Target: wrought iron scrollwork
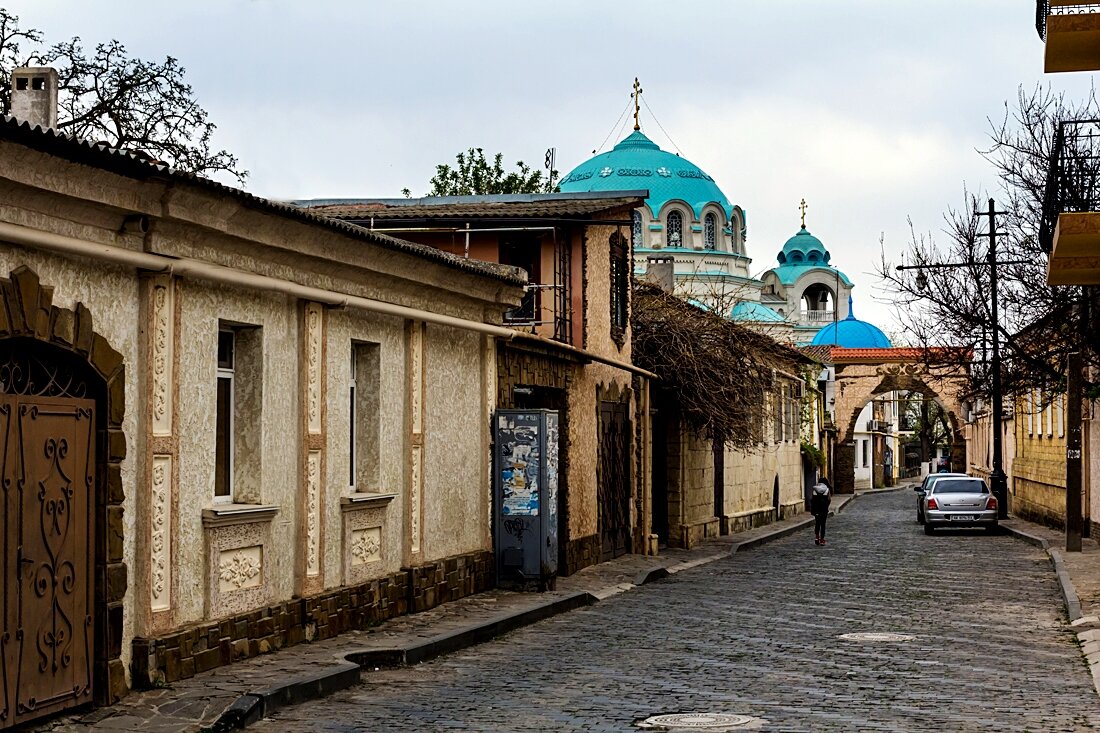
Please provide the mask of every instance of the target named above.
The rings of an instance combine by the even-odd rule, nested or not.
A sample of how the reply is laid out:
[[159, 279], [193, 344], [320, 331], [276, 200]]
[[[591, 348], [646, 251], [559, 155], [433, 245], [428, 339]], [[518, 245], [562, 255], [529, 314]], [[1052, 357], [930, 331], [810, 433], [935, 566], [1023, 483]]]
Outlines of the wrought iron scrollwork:
[[13, 345], [0, 345], [0, 394], [31, 396], [85, 398], [90, 395], [86, 377], [65, 358], [55, 362], [42, 359], [32, 353], [33, 346]]

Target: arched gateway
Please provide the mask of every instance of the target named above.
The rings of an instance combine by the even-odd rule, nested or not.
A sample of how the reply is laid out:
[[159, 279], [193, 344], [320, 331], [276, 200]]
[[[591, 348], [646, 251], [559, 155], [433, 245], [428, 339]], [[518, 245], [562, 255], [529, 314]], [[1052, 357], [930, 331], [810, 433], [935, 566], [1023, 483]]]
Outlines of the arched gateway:
[[949, 421], [952, 437], [952, 465], [966, 466], [966, 446], [962, 429], [960, 396], [966, 385], [966, 375], [961, 368], [937, 367], [933, 372], [925, 366], [927, 353], [919, 348], [834, 348], [830, 351], [835, 370], [835, 398], [834, 413], [838, 432], [835, 468], [835, 490], [839, 493], [852, 493], [854, 489], [854, 471], [855, 453], [853, 439], [859, 414], [867, 403], [877, 395], [895, 391], [919, 392], [932, 397], [943, 409]]
[[125, 440], [121, 428], [124, 410], [124, 372], [122, 356], [93, 330], [91, 313], [78, 303], [73, 311], [52, 305], [52, 288], [42, 287], [35, 272], [22, 266], [0, 283], [0, 499], [3, 503], [0, 542], [5, 577], [0, 586], [4, 618], [0, 660], [0, 729], [93, 701], [102, 704], [116, 701], [126, 686], [120, 658], [126, 571], [122, 556], [122, 493], [119, 466], [125, 455]]

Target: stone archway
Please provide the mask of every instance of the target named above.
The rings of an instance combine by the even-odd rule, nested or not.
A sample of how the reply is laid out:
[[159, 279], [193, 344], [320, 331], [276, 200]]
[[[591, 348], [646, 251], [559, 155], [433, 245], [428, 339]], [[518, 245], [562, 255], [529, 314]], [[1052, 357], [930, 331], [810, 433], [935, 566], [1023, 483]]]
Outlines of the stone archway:
[[[127, 691], [124, 666], [121, 660], [124, 607], [128, 578], [123, 556], [124, 531], [121, 462], [125, 459], [126, 441], [122, 426], [125, 410], [125, 368], [122, 355], [94, 330], [91, 312], [80, 302], [72, 310], [52, 305], [53, 287], [42, 286], [36, 273], [23, 265], [10, 273], [9, 279], [0, 279], [0, 352], [5, 356], [0, 366], [0, 394], [32, 394], [42, 399], [81, 397], [94, 405], [94, 467], [91, 471], [92, 492], [87, 505], [92, 514], [90, 559], [92, 580], [91, 649], [89, 656], [93, 702], [99, 706], [114, 703]], [[80, 396], [69, 385], [55, 381], [61, 373], [84, 381]]]
[[835, 395], [834, 413], [837, 426], [835, 492], [840, 493], [854, 492], [855, 448], [853, 440], [857, 419], [864, 406], [878, 394], [895, 391], [917, 392], [932, 396], [946, 413], [952, 432], [952, 463], [959, 466], [966, 466], [966, 445], [962, 427], [962, 408], [959, 396], [965, 384], [965, 374], [960, 370], [954, 373], [940, 369], [934, 375], [923, 365], [922, 350], [910, 348], [868, 349], [853, 349], [833, 348], [832, 357], [835, 368]]

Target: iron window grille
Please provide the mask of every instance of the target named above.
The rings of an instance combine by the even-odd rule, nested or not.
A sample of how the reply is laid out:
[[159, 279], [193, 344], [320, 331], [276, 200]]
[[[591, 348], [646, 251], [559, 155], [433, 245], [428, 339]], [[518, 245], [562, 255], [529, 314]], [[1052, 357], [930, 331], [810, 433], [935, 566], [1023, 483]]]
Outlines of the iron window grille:
[[704, 234], [705, 248], [709, 250], [714, 250], [717, 248], [716, 233], [717, 227], [715, 214], [706, 214], [704, 221]]
[[672, 247], [679, 247], [683, 246], [682, 232], [683, 228], [683, 222], [682, 215], [677, 211], [671, 211], [667, 217], [667, 246]]

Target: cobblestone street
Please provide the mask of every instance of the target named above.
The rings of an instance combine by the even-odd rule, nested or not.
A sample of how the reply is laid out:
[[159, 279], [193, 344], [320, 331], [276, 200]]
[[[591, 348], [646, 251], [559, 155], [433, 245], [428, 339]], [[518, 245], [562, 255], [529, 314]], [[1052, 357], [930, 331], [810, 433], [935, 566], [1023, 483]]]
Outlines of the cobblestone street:
[[[364, 684], [332, 697], [289, 709], [253, 728], [259, 731], [345, 731], [466, 730], [629, 731], [635, 721], [662, 712], [726, 712], [762, 717], [764, 730], [803, 731], [935, 730], [1058, 731], [1100, 730], [1100, 705], [1073, 635], [1068, 631], [1052, 569], [1043, 551], [1008, 537], [963, 530], [925, 537], [913, 517], [914, 495], [909, 490], [863, 497], [830, 522], [829, 546], [815, 547], [807, 530], [765, 547], [736, 555], [421, 666], [368, 674]], [[851, 632], [893, 632], [915, 635], [911, 641], [851, 642], [837, 637]]]

